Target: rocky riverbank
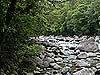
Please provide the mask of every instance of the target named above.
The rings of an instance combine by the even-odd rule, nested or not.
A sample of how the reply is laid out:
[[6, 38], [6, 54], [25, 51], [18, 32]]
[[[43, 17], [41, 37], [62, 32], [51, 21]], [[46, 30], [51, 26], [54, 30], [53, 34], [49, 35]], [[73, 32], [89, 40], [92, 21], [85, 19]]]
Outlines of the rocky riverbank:
[[[76, 36], [72, 37], [53, 36], [41, 36], [35, 39], [36, 40], [38, 44], [42, 44], [45, 48], [45, 50], [41, 53], [40, 54], [40, 55], [35, 58], [35, 61], [37, 65], [35, 72], [34, 70], [34, 75], [96, 75], [97, 72], [97, 75], [100, 75], [99, 68], [100, 70], [100, 38], [99, 36], [93, 37], [89, 37], [89, 38], [86, 36], [80, 37]], [[30, 38], [33, 39], [35, 38]]]

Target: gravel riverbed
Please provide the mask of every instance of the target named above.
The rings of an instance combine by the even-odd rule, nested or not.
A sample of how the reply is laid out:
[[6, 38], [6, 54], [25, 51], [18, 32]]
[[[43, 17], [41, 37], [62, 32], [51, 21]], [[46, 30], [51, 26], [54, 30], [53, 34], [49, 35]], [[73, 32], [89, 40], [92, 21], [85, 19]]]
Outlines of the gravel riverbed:
[[[84, 36], [80, 37], [76, 36], [72, 37], [54, 36], [41, 36], [35, 39], [36, 40], [38, 44], [42, 44], [44, 48], [43, 52], [40, 53], [35, 59], [37, 65], [36, 69], [32, 75], [100, 75], [100, 70], [99, 72], [100, 66], [100, 38], [99, 36], [91, 37]], [[35, 38], [30, 38], [33, 39]], [[29, 75], [31, 75], [30, 73]]]

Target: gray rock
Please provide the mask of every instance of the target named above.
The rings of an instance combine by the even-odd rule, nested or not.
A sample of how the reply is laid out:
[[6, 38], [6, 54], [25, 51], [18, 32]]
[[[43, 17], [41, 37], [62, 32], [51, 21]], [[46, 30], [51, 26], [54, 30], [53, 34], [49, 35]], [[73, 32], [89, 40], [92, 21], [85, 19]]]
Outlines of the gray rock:
[[54, 58], [55, 61], [57, 62], [61, 62], [63, 59], [59, 57], [58, 58]]
[[27, 75], [33, 75], [33, 73], [27, 73]]
[[[97, 63], [98, 61], [93, 59], [93, 58], [88, 58], [85, 60], [88, 61], [91, 64], [91, 66], [94, 66], [96, 62]], [[94, 64], [94, 65], [93, 65]]]
[[47, 51], [51, 53], [53, 50], [50, 48], [48, 48]]
[[43, 64], [44, 68], [47, 67], [49, 67], [49, 62], [48, 61], [44, 61]]
[[50, 57], [55, 57], [55, 54], [53, 53], [48, 53], [47, 51], [47, 56]]
[[95, 73], [96, 69], [94, 68], [88, 68], [90, 69], [86, 68], [83, 68], [83, 69], [72, 74], [75, 75], [95, 75]]
[[54, 62], [54, 59], [50, 58], [51, 57], [47, 57], [43, 60], [45, 61], [49, 62], [47, 63]]
[[96, 42], [99, 42], [99, 36], [96, 36], [95, 39]]
[[97, 55], [98, 58], [100, 58], [100, 55]]
[[45, 55], [44, 56], [41, 52], [40, 57], [42, 59], [44, 59]]
[[36, 56], [35, 61], [40, 67], [43, 67], [43, 63], [42, 58], [41, 60], [38, 56], [37, 58]]
[[59, 73], [56, 73], [58, 74], [54, 74], [57, 75], [63, 75]]
[[94, 52], [99, 50], [99, 48], [97, 44], [94, 39], [95, 38], [91, 38], [89, 39], [84, 41], [80, 43], [80, 47], [79, 45], [78, 49], [89, 52]]
[[50, 67], [51, 66], [55, 69], [60, 69], [62, 67], [60, 66], [56, 63], [50, 63]]
[[70, 63], [71, 64], [67, 64], [67, 66], [71, 67], [74, 66]]
[[61, 62], [55, 62], [58, 64], [63, 64], [63, 61], [59, 61]]
[[79, 54], [80, 52], [79, 48], [78, 50], [75, 51], [75, 54]]
[[90, 57], [96, 57], [97, 56], [96, 53], [89, 52], [88, 54], [87, 52], [87, 56]]
[[66, 63], [70, 62], [68, 61], [67, 58], [64, 58], [63, 62]]
[[50, 67], [51, 65], [52, 67], [56, 65], [56, 63], [50, 63]]
[[40, 72], [38, 71], [34, 71], [34, 74], [40, 74]]
[[74, 60], [78, 57], [75, 55], [72, 55], [68, 56], [67, 60]]
[[62, 69], [60, 68], [62, 67], [57, 64], [55, 64], [53, 68], [56, 69]]
[[70, 70], [70, 67], [67, 66], [63, 68], [62, 71], [64, 73]]
[[97, 63], [96, 66], [97, 69], [100, 69], [100, 63]]
[[96, 57], [92, 58], [95, 60], [100, 61], [100, 58]]
[[80, 60], [73, 61], [76, 63], [76, 66], [85, 67], [89, 66], [87, 67], [91, 66], [90, 65], [88, 62], [82, 59]]
[[100, 52], [97, 52], [96, 54], [99, 59], [100, 57]]
[[64, 73], [62, 74], [64, 75], [72, 75], [72, 73], [67, 71]]
[[81, 58], [87, 58], [87, 53], [86, 52], [82, 52], [76, 57]]

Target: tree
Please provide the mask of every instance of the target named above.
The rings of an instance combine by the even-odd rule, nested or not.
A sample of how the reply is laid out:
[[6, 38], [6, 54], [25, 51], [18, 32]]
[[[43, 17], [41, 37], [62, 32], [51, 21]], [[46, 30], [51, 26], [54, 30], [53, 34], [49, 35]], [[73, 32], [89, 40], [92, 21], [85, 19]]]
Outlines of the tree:
[[[5, 0], [0, 0], [0, 11], [1, 9], [0, 16], [0, 52], [1, 58], [0, 62], [1, 66], [0, 68], [1, 72], [6, 73], [4, 74], [10, 75], [16, 71], [19, 75], [23, 73], [24, 69], [24, 68], [28, 68], [26, 66], [22, 67], [23, 60], [24, 62], [26, 58], [27, 59], [32, 58], [33, 60], [32, 56], [34, 56], [34, 54], [38, 52], [38, 47], [39, 49], [42, 48], [37, 45], [31, 45], [33, 46], [30, 51], [29, 49], [31, 49], [28, 47], [31, 47], [29, 43], [28, 45], [27, 39], [28, 40], [30, 36], [36, 34], [31, 31], [33, 31], [32, 26], [36, 26], [34, 22], [34, 19], [37, 14], [35, 14], [40, 12], [35, 9], [36, 4], [38, 8], [38, 4], [40, 0], [38, 1], [33, 0], [29, 1], [31, 0], [26, 1], [22, 0], [18, 1], [16, 0], [12, 0], [8, 1], [10, 0], [4, 1]], [[26, 65], [29, 65], [30, 61], [27, 60], [28, 64]], [[33, 2], [35, 6], [34, 6], [30, 3]], [[28, 69], [24, 70], [28, 72]], [[34, 64], [32, 63], [32, 61], [30, 65]], [[39, 33], [38, 31], [37, 33]], [[35, 10], [32, 10], [33, 9]], [[32, 53], [33, 52], [35, 53]], [[23, 57], [25, 58], [22, 58]], [[31, 67], [30, 68], [31, 70]]]

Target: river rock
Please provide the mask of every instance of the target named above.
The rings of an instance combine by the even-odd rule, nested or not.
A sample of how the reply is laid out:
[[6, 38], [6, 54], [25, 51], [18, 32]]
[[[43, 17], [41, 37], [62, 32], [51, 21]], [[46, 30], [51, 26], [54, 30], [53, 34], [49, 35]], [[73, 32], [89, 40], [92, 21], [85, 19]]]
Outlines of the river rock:
[[27, 75], [33, 75], [33, 73], [27, 73]]
[[96, 68], [94, 72], [94, 69], [88, 68], [90, 69], [86, 68], [83, 68], [83, 69], [72, 74], [75, 75], [95, 75], [95, 74]]
[[96, 53], [89, 52], [88, 54], [87, 52], [87, 56], [90, 57], [96, 57], [97, 56]]
[[98, 44], [95, 42], [94, 38], [90, 38], [90, 39], [84, 41], [79, 44], [81, 45], [77, 48], [80, 49], [81, 51], [94, 52], [95, 52], [99, 50]]
[[90, 65], [88, 62], [83, 59], [74, 61], [76, 64], [76, 66], [85, 67], [89, 67]]
[[69, 55], [67, 59], [68, 60], [74, 60], [78, 57], [75, 55]]
[[62, 71], [64, 73], [70, 70], [70, 67], [67, 66], [63, 68]]
[[100, 69], [100, 63], [97, 63], [96, 66], [97, 69]]
[[81, 52], [77, 57], [81, 59], [82, 58], [87, 58], [87, 53], [85, 52]]
[[44, 68], [47, 67], [49, 67], [49, 62], [48, 61], [44, 61], [43, 64]]
[[60, 66], [56, 63], [50, 63], [50, 67], [51, 66], [55, 69], [60, 69], [62, 67]]
[[57, 64], [55, 64], [53, 68], [56, 69], [62, 69], [60, 68], [62, 67]]
[[40, 67], [44, 67], [43, 64], [42, 58], [41, 60], [38, 56], [37, 58], [36, 56], [35, 61]]
[[54, 58], [55, 61], [57, 62], [61, 62], [63, 59], [59, 57], [58, 58]]
[[43, 60], [46, 61], [49, 63], [54, 62], [54, 59], [50, 58], [51, 57], [47, 57]]

